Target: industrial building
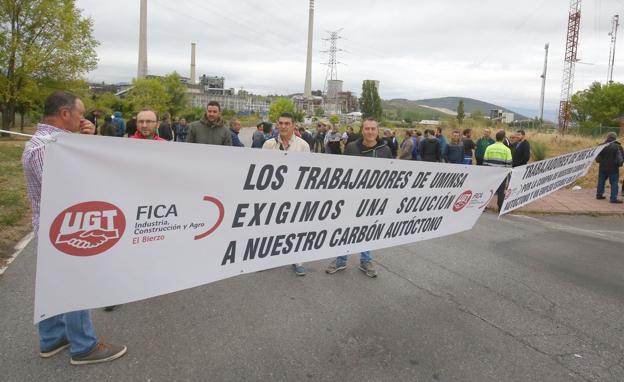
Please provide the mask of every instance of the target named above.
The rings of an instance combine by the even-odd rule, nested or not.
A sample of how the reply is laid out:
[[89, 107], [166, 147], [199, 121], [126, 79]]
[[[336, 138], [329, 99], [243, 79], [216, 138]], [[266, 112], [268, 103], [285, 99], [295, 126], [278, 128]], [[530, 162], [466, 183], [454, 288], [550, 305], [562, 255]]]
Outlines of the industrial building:
[[493, 109], [491, 110], [490, 111], [490, 120], [494, 122], [508, 123], [512, 123], [513, 122], [515, 118], [515, 114], [510, 112], [506, 112], [502, 110], [498, 109]]
[[253, 95], [243, 91], [239, 92], [235, 94], [234, 89], [229, 89], [225, 92], [215, 92], [215, 90], [210, 88], [200, 87], [196, 85], [187, 85], [187, 94], [189, 98], [190, 105], [193, 107], [205, 107], [211, 101], [218, 101], [222, 109], [228, 109], [233, 110], [239, 113], [255, 113], [264, 114], [268, 113], [271, 101], [269, 97]]

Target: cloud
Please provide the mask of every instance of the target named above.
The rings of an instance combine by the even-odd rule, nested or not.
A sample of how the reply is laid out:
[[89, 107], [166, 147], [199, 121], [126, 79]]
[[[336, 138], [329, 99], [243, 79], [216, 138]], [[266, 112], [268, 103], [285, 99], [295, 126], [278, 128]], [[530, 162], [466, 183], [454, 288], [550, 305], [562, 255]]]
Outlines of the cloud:
[[[556, 109], [559, 101], [569, 4], [567, 0], [528, 0], [521, 2], [440, 0], [418, 1], [397, 0], [389, 2], [345, 0], [341, 1], [317, 0], [315, 15], [313, 89], [323, 89], [327, 56], [320, 51], [328, 49], [327, 31], [342, 29], [338, 58], [346, 64], [338, 67], [339, 78], [345, 81], [344, 89], [360, 93], [362, 79], [381, 80], [381, 97], [418, 99], [452, 95], [476, 98], [510, 107], [537, 109], [545, 42], [550, 43], [546, 98], [547, 108]], [[308, 9], [306, 1], [270, 0], [263, 1], [185, 0], [174, 2], [163, 0], [148, 0], [148, 67], [151, 74], [162, 74], [176, 71], [188, 77], [190, 65], [190, 42], [197, 42], [197, 73], [224, 76], [227, 87], [244, 88], [261, 94], [302, 92], [305, 67]], [[130, 81], [136, 74], [138, 35], [139, 1], [109, 0], [105, 2], [93, 0], [78, 0], [77, 4], [94, 22], [95, 36], [101, 43], [97, 50], [100, 60], [98, 68], [88, 75], [88, 79], [111, 82]], [[621, 8], [622, 0], [603, 0], [599, 6], [586, 4], [582, 11], [579, 57], [590, 65], [577, 64], [575, 89], [586, 88], [592, 81], [606, 81], [611, 16]], [[619, 70], [618, 64], [624, 57], [624, 49], [618, 49], [614, 81], [624, 81], [624, 69]]]

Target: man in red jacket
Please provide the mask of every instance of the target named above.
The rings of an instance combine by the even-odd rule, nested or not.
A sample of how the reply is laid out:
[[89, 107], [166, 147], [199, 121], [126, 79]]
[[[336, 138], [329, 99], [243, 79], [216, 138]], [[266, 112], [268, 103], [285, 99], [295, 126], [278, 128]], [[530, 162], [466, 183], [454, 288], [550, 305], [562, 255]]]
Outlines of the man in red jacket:
[[144, 139], [151, 140], [164, 141], [164, 139], [160, 138], [156, 132], [156, 129], [158, 125], [158, 119], [156, 114], [153, 110], [145, 109], [138, 113], [137, 118], [137, 132], [130, 138], [139, 139]]

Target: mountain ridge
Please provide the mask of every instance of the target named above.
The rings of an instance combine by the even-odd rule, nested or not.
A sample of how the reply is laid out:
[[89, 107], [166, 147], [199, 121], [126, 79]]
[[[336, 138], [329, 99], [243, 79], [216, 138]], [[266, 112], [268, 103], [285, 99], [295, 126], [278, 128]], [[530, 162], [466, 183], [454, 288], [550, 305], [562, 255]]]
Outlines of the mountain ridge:
[[419, 111], [430, 109], [433, 117], [438, 116], [441, 114], [451, 116], [455, 115], [459, 100], [464, 99], [464, 110], [466, 114], [471, 113], [477, 110], [481, 110], [485, 116], [489, 116], [491, 110], [498, 109], [515, 114], [514, 120], [518, 120], [529, 119], [529, 118], [508, 108], [483, 101], [467, 97], [459, 97], [451, 96], [445, 97], [416, 100], [411, 100], [403, 98], [384, 100], [384, 109], [388, 108], [393, 109], [401, 108], [412, 109]]

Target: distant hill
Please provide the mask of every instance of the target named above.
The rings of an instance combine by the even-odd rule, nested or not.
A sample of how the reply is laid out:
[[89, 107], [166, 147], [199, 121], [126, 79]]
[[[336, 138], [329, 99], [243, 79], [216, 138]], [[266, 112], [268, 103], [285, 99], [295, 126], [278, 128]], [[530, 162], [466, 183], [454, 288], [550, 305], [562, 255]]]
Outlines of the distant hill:
[[400, 99], [384, 100], [382, 103], [384, 110], [408, 110], [419, 115], [429, 115], [429, 117], [424, 119], [437, 119], [441, 117], [452, 115], [456, 115], [456, 110], [460, 99], [464, 99], [464, 108], [466, 113], [471, 113], [477, 110], [481, 110], [487, 117], [491, 109], [499, 109], [507, 112], [511, 112], [515, 114], [515, 119], [528, 119], [527, 117], [514, 111], [501, 106], [466, 97], [444, 97], [434, 99], [414, 100]]
[[419, 105], [424, 105], [432, 107], [448, 109], [455, 112], [460, 99], [464, 100], [465, 113], [471, 113], [477, 110], [483, 111], [486, 116], [489, 115], [489, 111], [493, 109], [500, 109], [506, 112], [511, 112], [515, 114], [515, 119], [528, 119], [527, 117], [504, 107], [471, 98], [459, 97], [445, 97], [441, 98], [418, 100], [414, 102]]
[[437, 120], [449, 115], [440, 111], [426, 107], [419, 106], [418, 102], [405, 99], [393, 99], [391, 100], [382, 100], [382, 108], [386, 114], [390, 111], [394, 111], [397, 119], [403, 119], [408, 117], [414, 120], [423, 120], [421, 119]]

